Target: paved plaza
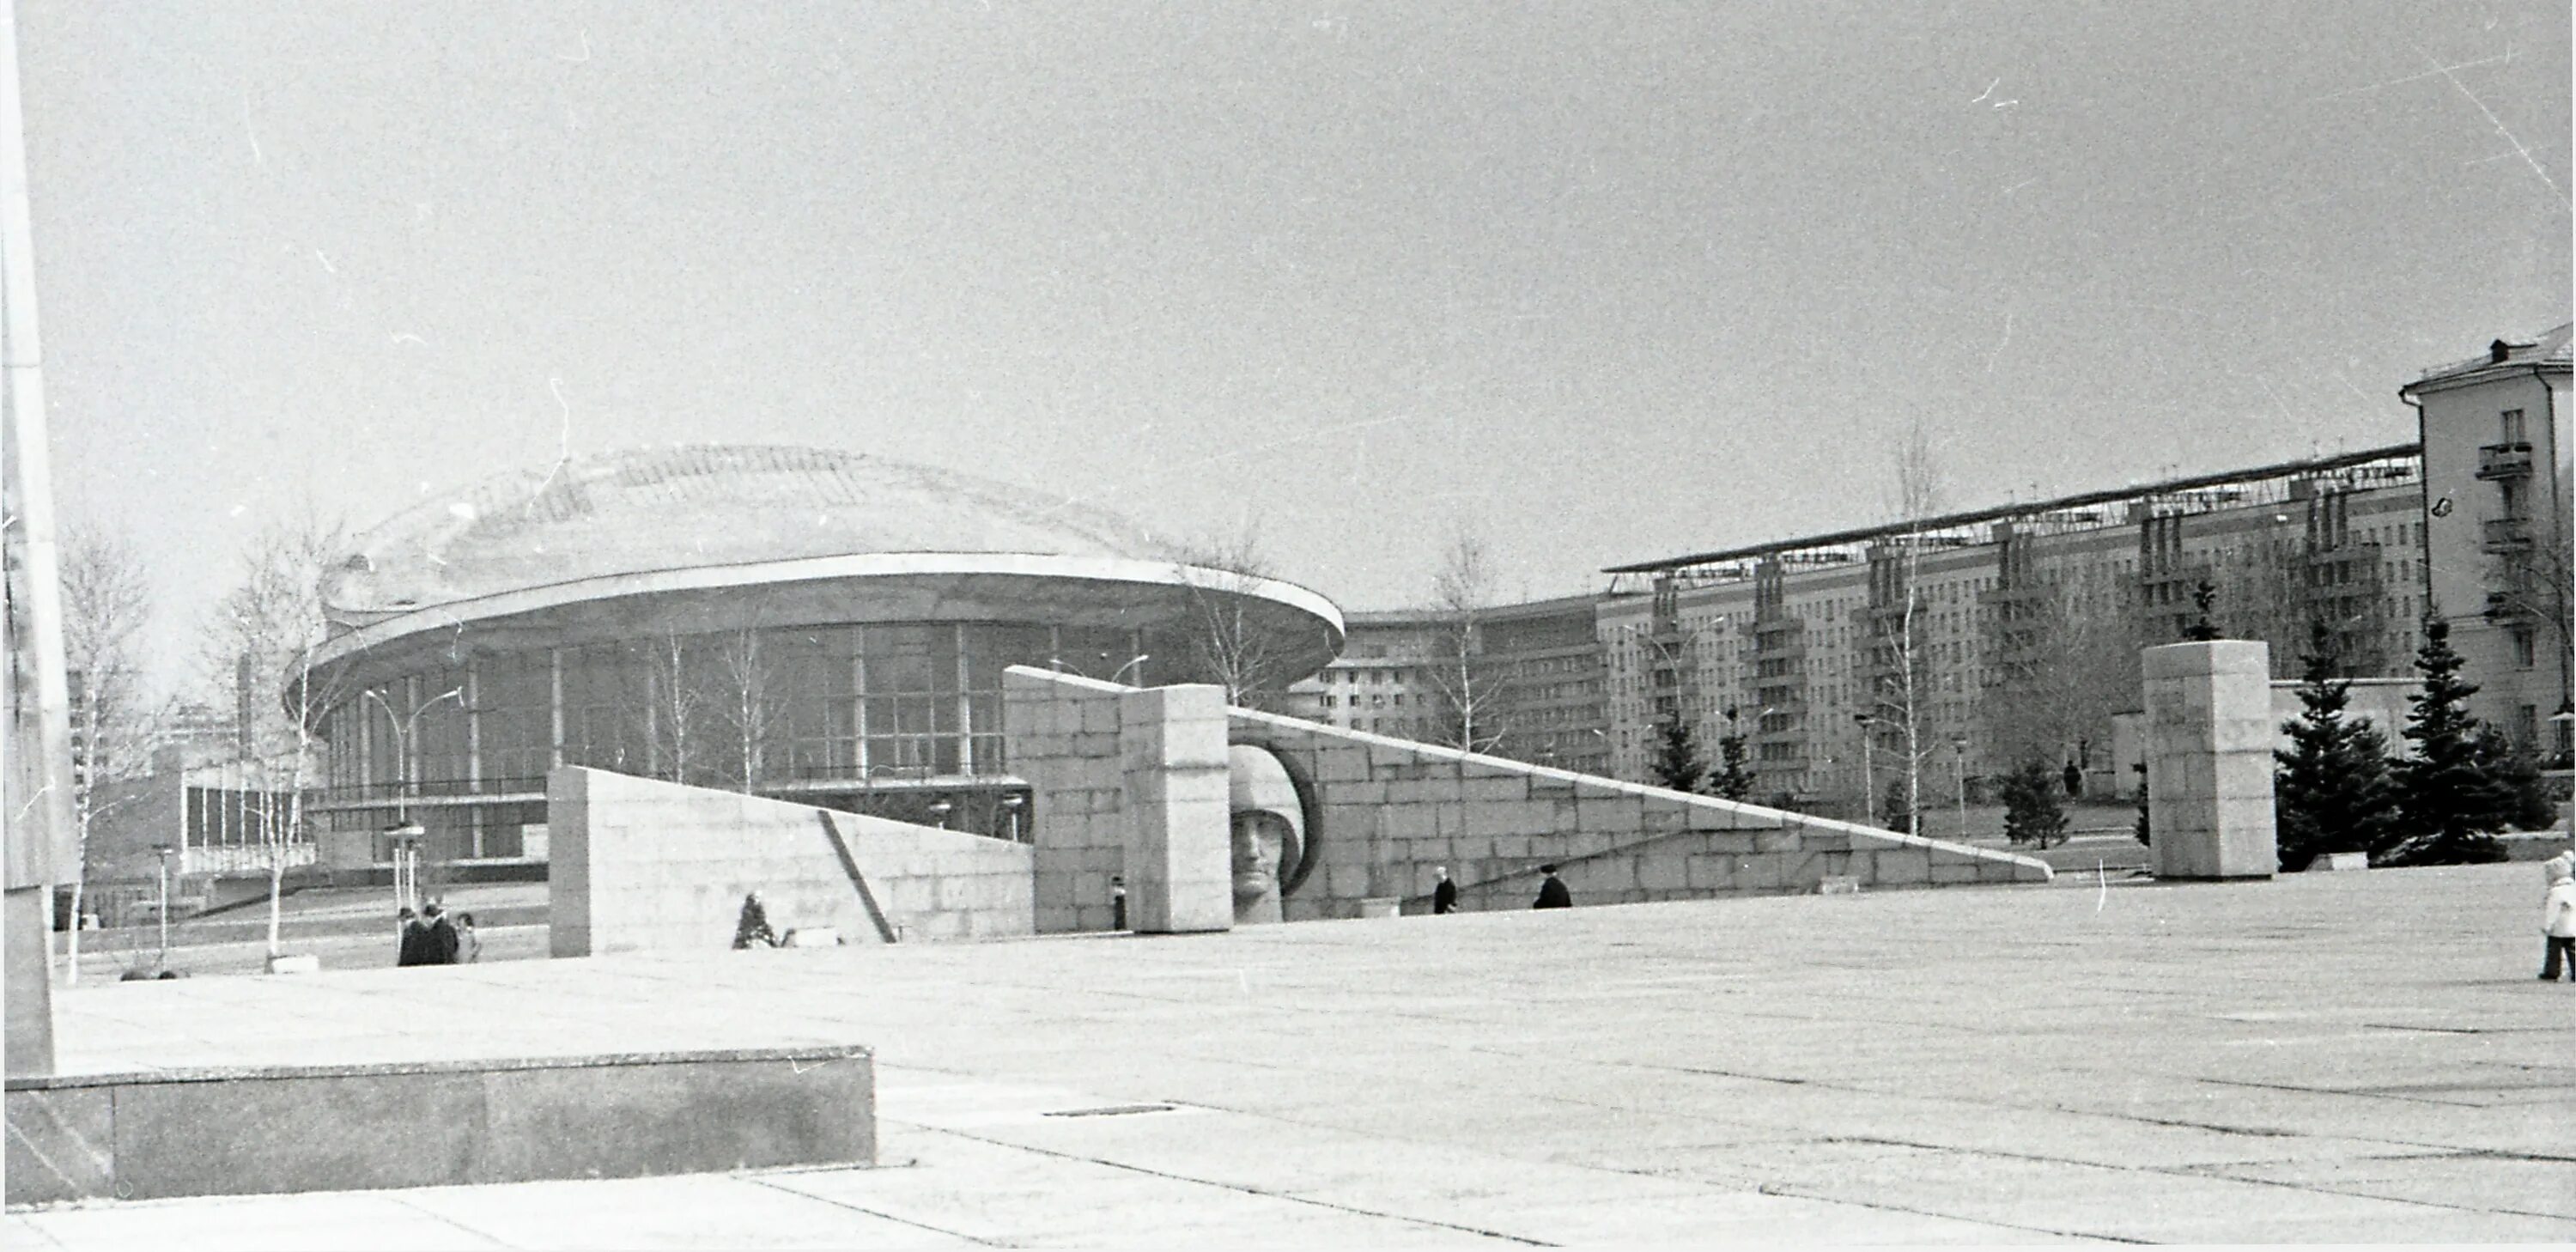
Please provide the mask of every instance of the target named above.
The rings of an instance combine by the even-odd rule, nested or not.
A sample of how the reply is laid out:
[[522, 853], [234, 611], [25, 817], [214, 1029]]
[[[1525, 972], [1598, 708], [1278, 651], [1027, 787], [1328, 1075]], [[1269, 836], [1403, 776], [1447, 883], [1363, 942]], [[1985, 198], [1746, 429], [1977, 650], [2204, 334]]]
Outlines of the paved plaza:
[[131, 1203], [11, 1212], [11, 1246], [95, 1248], [1272, 1245], [2173, 1241], [2564, 1241], [2576, 1239], [2576, 986], [2536, 982], [2539, 871], [2516, 865], [2296, 876], [2269, 883], [1969, 889], [1301, 924], [1190, 938], [1103, 937], [564, 961], [86, 986], [59, 997], [65, 1068], [381, 1060], [861, 1041], [878, 1047], [883, 1167]]

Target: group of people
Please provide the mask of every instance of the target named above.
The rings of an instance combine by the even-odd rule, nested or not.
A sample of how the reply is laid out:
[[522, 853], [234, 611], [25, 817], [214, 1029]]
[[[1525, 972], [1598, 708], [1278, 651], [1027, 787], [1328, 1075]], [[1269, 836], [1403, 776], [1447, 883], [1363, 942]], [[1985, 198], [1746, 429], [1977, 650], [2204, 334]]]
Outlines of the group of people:
[[[1533, 909], [1571, 908], [1573, 904], [1569, 889], [1558, 876], [1559, 866], [1552, 863], [1540, 866], [1543, 877]], [[1447, 914], [1458, 910], [1458, 889], [1445, 866], [1436, 867], [1437, 881], [1433, 895], [1433, 914]]]
[[406, 905], [398, 912], [401, 934], [397, 965], [404, 966], [472, 963], [479, 957], [480, 943], [475, 934], [472, 913], [458, 913], [451, 919], [440, 904], [432, 901], [417, 912]]

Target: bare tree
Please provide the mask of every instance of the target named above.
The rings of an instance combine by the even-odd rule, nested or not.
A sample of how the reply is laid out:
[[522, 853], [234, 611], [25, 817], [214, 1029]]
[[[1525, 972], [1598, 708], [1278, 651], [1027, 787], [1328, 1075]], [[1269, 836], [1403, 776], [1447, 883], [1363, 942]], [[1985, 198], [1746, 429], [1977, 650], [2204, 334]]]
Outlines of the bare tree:
[[765, 618], [765, 603], [755, 601], [744, 624], [723, 633], [716, 644], [715, 664], [720, 685], [715, 702], [739, 771], [733, 779], [744, 794], [754, 793], [763, 780], [763, 773], [773, 742], [787, 717], [790, 693], [782, 690], [775, 660], [765, 655], [760, 624]]
[[242, 580], [220, 600], [208, 624], [205, 659], [216, 690], [230, 689], [239, 708], [249, 715], [242, 757], [257, 766], [257, 786], [273, 794], [282, 779], [286, 790], [284, 822], [262, 822], [260, 839], [269, 874], [267, 948], [270, 957], [280, 955], [283, 876], [296, 847], [306, 842], [304, 801], [318, 779], [318, 721], [345, 697], [346, 669], [317, 674], [302, 670], [301, 659], [326, 640], [330, 632], [324, 612], [323, 579], [348, 544], [345, 527], [307, 508], [258, 532], [246, 548]]
[[[2560, 710], [2567, 710], [2576, 694], [2576, 637], [2571, 637], [2571, 628], [2576, 628], [2576, 531], [2560, 518], [2554, 538], [2527, 549], [2499, 554], [2489, 572], [2485, 615], [2489, 621], [2513, 629], [2526, 629], [2551, 653], [2559, 673]], [[2534, 745], [2544, 757], [2555, 757], [2556, 746]]]
[[169, 719], [170, 701], [150, 693], [143, 668], [143, 637], [152, 610], [147, 573], [139, 554], [121, 533], [105, 532], [69, 537], [61, 562], [66, 670], [74, 677], [70, 713], [74, 744], [74, 808], [77, 855], [71, 902], [72, 925], [68, 936], [67, 981], [78, 979], [90, 836], [98, 824], [141, 794], [134, 784], [149, 773]]
[[694, 645], [693, 636], [671, 626], [643, 643], [649, 695], [640, 710], [654, 773], [677, 783], [691, 783], [700, 745], [694, 732], [705, 717], [711, 694], [696, 675], [698, 646]]
[[1910, 829], [1921, 812], [1921, 777], [1928, 753], [1923, 727], [1924, 698], [1930, 687], [1920, 568], [1927, 537], [1922, 526], [1942, 508], [1943, 480], [1929, 429], [1918, 418], [1911, 423], [1893, 458], [1898, 509], [1906, 528], [1901, 547], [1873, 598], [1873, 663], [1877, 673], [1868, 716], [1861, 730], [1867, 736], [1883, 726], [1896, 732], [1904, 772], [1905, 820]]
[[1428, 675], [1441, 703], [1439, 733], [1445, 743], [1470, 752], [1489, 752], [1505, 737], [1502, 716], [1506, 676], [1482, 658], [1484, 617], [1495, 596], [1495, 572], [1483, 536], [1463, 525], [1456, 530], [1433, 580], [1433, 607], [1439, 621]]
[[1265, 709], [1278, 702], [1287, 652], [1248, 611], [1251, 590], [1272, 578], [1272, 563], [1258, 541], [1257, 527], [1249, 526], [1233, 537], [1203, 543], [1179, 545], [1171, 550], [1177, 578], [1191, 592], [1188, 612], [1178, 629], [1188, 664], [1197, 675], [1224, 688], [1229, 705]]
[[2122, 602], [2105, 603], [2097, 597], [2108, 582], [2090, 589], [2066, 581], [2045, 586], [2012, 606], [2013, 620], [1999, 624], [1996, 685], [1978, 703], [1985, 739], [2007, 772], [2035, 760], [2053, 765], [2060, 754], [2104, 734], [2112, 715], [2134, 704], [2139, 681], [2137, 633], [2133, 616]]

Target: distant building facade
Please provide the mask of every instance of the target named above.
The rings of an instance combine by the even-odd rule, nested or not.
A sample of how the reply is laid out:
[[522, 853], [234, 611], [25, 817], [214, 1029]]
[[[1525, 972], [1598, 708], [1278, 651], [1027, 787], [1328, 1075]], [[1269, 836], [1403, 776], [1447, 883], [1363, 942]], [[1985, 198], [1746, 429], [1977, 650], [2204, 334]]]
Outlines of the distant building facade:
[[1316, 675], [1289, 687], [1283, 712], [1334, 726], [1450, 746], [1468, 746], [1488, 754], [1606, 776], [1611, 771], [1606, 662], [1599, 632], [1598, 596], [1581, 595], [1455, 612], [1426, 610], [1354, 611], [1346, 615], [1348, 638], [1344, 651]]
[[2565, 767], [2571, 752], [2569, 720], [2571, 689], [2570, 590], [2576, 575], [2571, 559], [2570, 485], [2576, 483], [2576, 443], [2570, 436], [2571, 327], [2562, 325], [2529, 341], [2497, 340], [2475, 358], [2430, 370], [2400, 393], [2418, 412], [2427, 502], [2428, 599], [2452, 624], [2452, 642], [2463, 658], [2465, 676], [2481, 688], [2470, 702], [2473, 713]]
[[1635, 591], [1605, 597], [1599, 609], [1608, 662], [1614, 767], [1619, 777], [1643, 777], [1659, 723], [1679, 714], [1707, 745], [1732, 732], [1746, 735], [1757, 797], [1858, 816], [1896, 803], [1886, 790], [1905, 774], [1908, 747], [1921, 765], [1922, 797], [1943, 800], [2030, 759], [2075, 767], [2088, 791], [2126, 790], [2111, 761], [2111, 716], [2136, 704], [2138, 647], [2178, 639], [2197, 614], [2192, 591], [2205, 580], [2215, 589], [2214, 622], [2231, 636], [2268, 639], [2278, 676], [2296, 674], [2314, 621], [2326, 624], [2347, 674], [2399, 673], [2415, 646], [2423, 607], [2423, 507], [2416, 449], [2400, 446], [1622, 567], [1610, 571]]

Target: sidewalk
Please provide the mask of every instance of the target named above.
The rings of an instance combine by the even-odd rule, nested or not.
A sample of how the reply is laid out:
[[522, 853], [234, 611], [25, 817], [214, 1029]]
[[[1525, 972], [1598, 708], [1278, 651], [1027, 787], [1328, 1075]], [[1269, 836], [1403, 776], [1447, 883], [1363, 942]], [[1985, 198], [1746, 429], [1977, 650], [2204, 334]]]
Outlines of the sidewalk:
[[2053, 1241], [2576, 1240], [2576, 986], [2536, 983], [2538, 878], [2529, 865], [2299, 876], [2267, 884], [2079, 890], [1995, 889], [1770, 899], [1274, 926], [1197, 938], [1090, 938], [559, 961], [84, 987], [60, 996], [67, 1067], [374, 1059], [857, 1040], [879, 1047], [884, 1168], [123, 1204], [10, 1213], [13, 1247], [906, 1247], [960, 1241], [1039, 1246]]

